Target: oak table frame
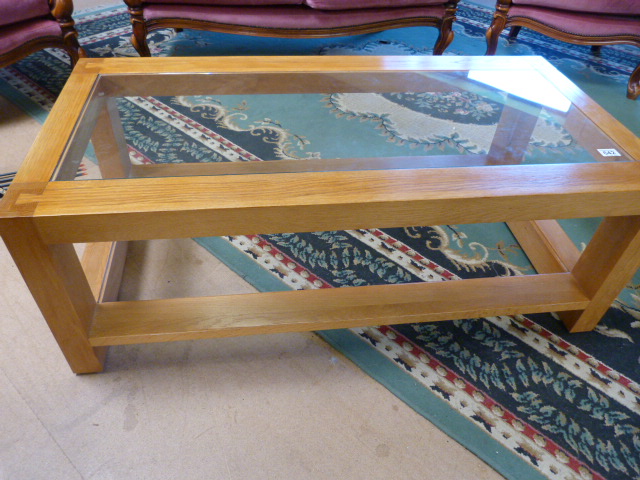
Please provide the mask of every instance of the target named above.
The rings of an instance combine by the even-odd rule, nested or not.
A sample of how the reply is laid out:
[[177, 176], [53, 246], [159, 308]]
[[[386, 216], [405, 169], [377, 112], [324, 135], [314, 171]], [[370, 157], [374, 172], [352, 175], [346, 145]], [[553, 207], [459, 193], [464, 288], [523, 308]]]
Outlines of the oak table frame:
[[[636, 161], [624, 162], [547, 165], [492, 165], [434, 169], [424, 168], [270, 173], [268, 183], [258, 174], [116, 178], [131, 175], [118, 125], [108, 119], [112, 96], [176, 94], [168, 72], [178, 72], [189, 79], [181, 94], [203, 93], [210, 74], [246, 74], [256, 82], [229, 82], [229, 94], [277, 90], [278, 82], [261, 84], [253, 74], [326, 73], [383, 71], [402, 72], [422, 70], [521, 69], [536, 71], [548, 79], [633, 160], [640, 159], [640, 142], [636, 137], [540, 57], [229, 57], [215, 58], [80, 59], [0, 207], [0, 233], [72, 370], [78, 374], [102, 371], [107, 346], [253, 334], [315, 330], [556, 311], [572, 332], [592, 330], [640, 264], [640, 166]], [[151, 239], [487, 222], [507, 222], [536, 268], [538, 275], [468, 279], [459, 281], [124, 302], [115, 301], [127, 241]], [[88, 142], [87, 134], [77, 129], [77, 120], [83, 115], [97, 125], [92, 140], [106, 181], [61, 181], [60, 158]], [[605, 217], [591, 242], [581, 255], [554, 219]], [[82, 262], [72, 243], [88, 243]]]

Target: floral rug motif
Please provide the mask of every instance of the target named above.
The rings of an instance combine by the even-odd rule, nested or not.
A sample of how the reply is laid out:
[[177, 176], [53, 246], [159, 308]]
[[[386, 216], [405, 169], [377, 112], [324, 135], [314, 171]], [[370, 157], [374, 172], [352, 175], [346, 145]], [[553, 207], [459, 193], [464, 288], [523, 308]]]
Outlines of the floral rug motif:
[[[503, 316], [433, 323], [374, 327], [322, 333], [325, 338], [403, 399], [510, 479], [592, 480], [640, 479], [640, 307], [637, 278], [624, 290], [595, 332], [569, 335], [553, 314]], [[362, 156], [362, 142], [349, 142], [349, 138], [366, 138], [367, 148], [385, 156], [475, 153], [487, 152], [486, 132], [495, 127], [503, 104], [476, 94], [422, 92], [361, 97], [337, 93], [317, 96], [304, 111], [294, 111], [285, 104], [273, 105], [268, 98], [218, 97], [140, 97], [121, 99], [119, 108], [133, 162], [142, 163], [258, 161], [336, 158], [338, 153]], [[455, 281], [462, 278], [536, 273], [505, 224], [428, 226], [196, 239], [260, 289], [330, 288], [429, 281]], [[413, 28], [347, 38], [297, 41], [221, 35], [202, 32], [162, 30], [151, 34], [150, 45], [154, 55], [295, 54], [429, 54], [436, 33]], [[593, 57], [587, 47], [570, 46], [524, 30], [514, 46], [502, 41], [498, 54], [543, 55], [635, 132], [640, 134], [640, 103], [624, 99], [625, 82], [639, 60], [638, 51], [624, 46], [605, 47], [601, 56]], [[39, 118], [43, 119], [71, 71], [64, 53], [48, 49], [0, 71], [0, 92]], [[124, 7], [94, 9], [76, 14], [81, 41], [91, 56], [136, 56], [129, 42], [130, 28]], [[472, 5], [462, 5], [455, 26], [456, 37], [446, 55], [479, 55], [484, 53], [484, 33], [492, 12]], [[541, 116], [527, 154], [531, 159], [567, 148], [579, 159], [585, 154], [550, 114]], [[466, 138], [426, 136], [411, 129], [411, 116], [429, 117], [432, 125], [473, 124], [479, 133]], [[587, 243], [599, 220], [563, 221], [563, 225], [578, 245]], [[324, 139], [329, 125], [343, 135], [338, 150]], [[395, 382], [407, 378], [412, 386], [399, 388]]]
[[[416, 156], [452, 154], [487, 154], [497, 130], [503, 105], [469, 92], [435, 92], [390, 94], [356, 93], [233, 96], [128, 97], [118, 100], [118, 108], [133, 161], [137, 163], [189, 163], [208, 162], [376, 157], [388, 155]], [[589, 153], [578, 145], [567, 131], [542, 111], [532, 132], [524, 162], [533, 163], [542, 156], [560, 161], [570, 153], [571, 161], [594, 161]], [[225, 144], [229, 142], [237, 146], [231, 150]], [[246, 151], [244, 156], [239, 156], [239, 148]]]
[[419, 92], [421, 93], [391, 94], [381, 94], [381, 96], [413, 110], [418, 111], [433, 117], [450, 120], [460, 123], [488, 125], [497, 123], [502, 109], [502, 105], [472, 92], [455, 92], [444, 94], [440, 94], [432, 92]]
[[[407, 144], [413, 148], [418, 147], [427, 152], [436, 148], [452, 147], [457, 153], [484, 154], [488, 153], [499, 123], [503, 108], [502, 104], [472, 92], [433, 92], [377, 94], [365, 93], [339, 93], [328, 95], [327, 104], [338, 117], [346, 116], [352, 119], [373, 122], [391, 142], [401, 145]], [[544, 110], [531, 134], [530, 153], [536, 145], [545, 156], [553, 155], [552, 149], [569, 147], [578, 148], [568, 132], [550, 119], [546, 119]]]

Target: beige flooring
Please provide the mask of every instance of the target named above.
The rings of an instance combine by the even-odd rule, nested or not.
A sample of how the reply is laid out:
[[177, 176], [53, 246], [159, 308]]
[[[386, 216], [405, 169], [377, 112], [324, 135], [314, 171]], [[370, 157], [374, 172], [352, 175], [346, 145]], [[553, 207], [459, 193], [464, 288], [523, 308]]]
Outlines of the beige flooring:
[[[111, 348], [104, 374], [73, 376], [6, 250], [0, 244], [0, 480], [249, 479], [423, 479], [497, 480], [503, 477], [421, 417], [313, 334], [289, 334]], [[190, 239], [132, 245], [122, 296], [128, 298], [184, 294], [247, 292], [253, 289]], [[17, 168], [41, 126], [0, 96], [0, 173]], [[88, 0], [75, 0], [77, 10], [104, 2]]]

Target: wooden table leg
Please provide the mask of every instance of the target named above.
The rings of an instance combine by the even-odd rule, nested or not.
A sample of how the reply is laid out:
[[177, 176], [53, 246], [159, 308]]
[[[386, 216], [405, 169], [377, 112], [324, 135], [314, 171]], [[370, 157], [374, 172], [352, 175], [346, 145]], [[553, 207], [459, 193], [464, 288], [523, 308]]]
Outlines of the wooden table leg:
[[591, 331], [595, 327], [624, 287], [633, 276], [640, 266], [640, 216], [629, 216], [627, 217], [613, 217], [605, 218], [572, 270], [573, 275], [583, 290], [591, 299], [590, 305], [583, 311], [562, 312], [560, 317], [571, 332]]
[[128, 242], [98, 242], [96, 243], [87, 243], [81, 263], [94, 296], [98, 303], [105, 302], [117, 301], [127, 253], [128, 246]]
[[[102, 178], [130, 178], [131, 166], [125, 136], [117, 104], [117, 98], [110, 97], [105, 100], [99, 110], [96, 121], [96, 125], [91, 138], [95, 151]], [[128, 242], [101, 242], [87, 244], [83, 258], [82, 264], [95, 298], [99, 302], [117, 300], [127, 250]]]
[[497, 130], [488, 153], [488, 159], [487, 163], [491, 165], [503, 165], [522, 164], [530, 142], [532, 134], [538, 121], [539, 108], [532, 107], [532, 112], [525, 112], [508, 104], [504, 106]]
[[103, 109], [101, 108], [97, 118], [95, 129], [91, 138], [96, 154], [101, 174], [103, 179], [112, 178], [127, 178], [130, 176], [131, 166], [125, 136], [117, 106], [117, 99], [113, 98], [109, 98], [104, 101]]
[[94, 314], [96, 303], [77, 255], [72, 244], [48, 245], [44, 243], [30, 218], [6, 219], [2, 234], [5, 243], [71, 368], [76, 373], [90, 373], [102, 371], [106, 349], [91, 347], [88, 338], [88, 330]]
[[572, 270], [577, 262], [580, 252], [556, 220], [538, 220], [536, 221], [527, 221], [507, 222], [508, 226], [532, 264], [538, 274], [567, 272]]

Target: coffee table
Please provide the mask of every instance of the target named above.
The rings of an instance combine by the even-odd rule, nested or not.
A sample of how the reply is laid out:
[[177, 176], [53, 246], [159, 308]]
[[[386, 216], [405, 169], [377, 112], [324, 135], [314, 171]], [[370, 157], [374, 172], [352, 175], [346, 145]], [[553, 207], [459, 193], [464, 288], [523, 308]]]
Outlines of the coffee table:
[[[0, 233], [74, 373], [101, 372], [107, 346], [193, 339], [556, 311], [571, 331], [592, 330], [640, 264], [640, 141], [541, 57], [410, 57], [272, 57], [83, 59], [78, 63], [0, 206]], [[427, 283], [137, 301], [116, 301], [127, 241], [191, 237], [491, 222], [507, 222], [538, 274]], [[307, 96], [329, 93], [399, 95], [409, 92], [427, 100], [438, 95], [487, 103], [497, 119], [484, 125], [476, 145], [465, 151], [391, 156], [373, 154], [365, 157], [198, 163], [132, 162], [119, 104], [133, 98], [210, 96], [297, 95], [295, 108], [303, 108]], [[581, 254], [554, 219], [604, 217], [587, 248]], [[478, 121], [447, 121], [447, 133], [433, 110], [418, 130], [459, 139], [478, 132]], [[571, 155], [539, 155], [530, 148], [550, 126], [572, 142]], [[100, 179], [74, 179], [90, 141], [98, 160]], [[87, 244], [81, 261], [73, 246]]]

